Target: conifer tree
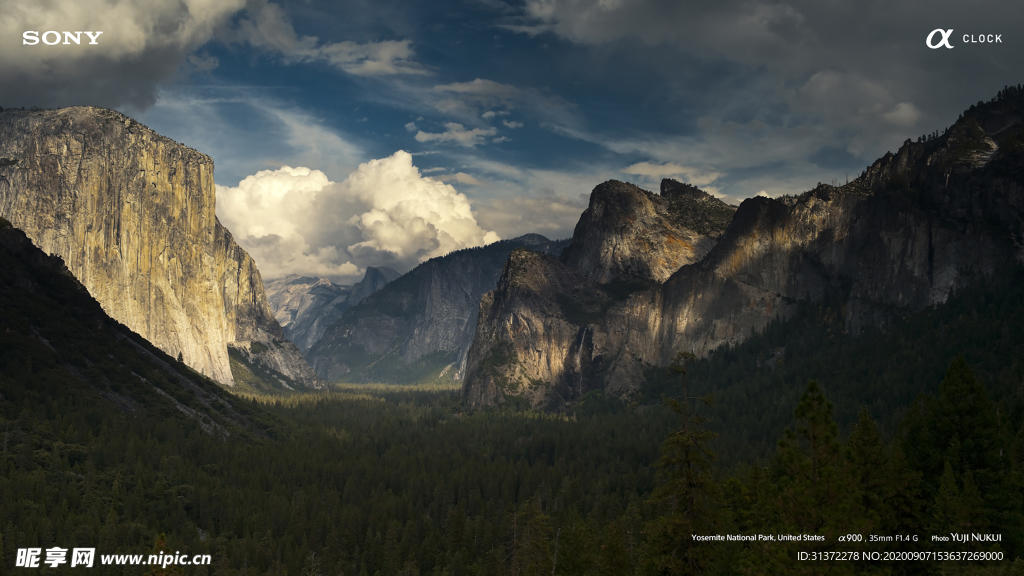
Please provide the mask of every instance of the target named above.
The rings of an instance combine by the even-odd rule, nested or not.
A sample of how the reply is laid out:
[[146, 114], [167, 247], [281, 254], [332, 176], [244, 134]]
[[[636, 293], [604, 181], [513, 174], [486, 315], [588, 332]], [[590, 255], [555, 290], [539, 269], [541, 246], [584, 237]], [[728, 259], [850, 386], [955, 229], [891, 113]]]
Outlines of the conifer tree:
[[951, 530], [958, 530], [966, 511], [962, 508], [960, 495], [952, 465], [947, 460], [944, 465], [944, 472], [940, 479], [939, 485], [932, 508], [932, 530], [938, 533], [945, 533]]
[[799, 424], [796, 431], [787, 430], [779, 444], [776, 463], [783, 506], [782, 521], [790, 528], [812, 534], [823, 534], [827, 531], [839, 532], [837, 524], [859, 512], [858, 491], [854, 490], [853, 474], [840, 446], [838, 428], [832, 417], [832, 407], [815, 381], [811, 381], [795, 412]]
[[[824, 536], [823, 542], [801, 542], [795, 545], [772, 543], [750, 545], [742, 564], [747, 573], [774, 574], [837, 574], [870, 573], [872, 569], [850, 563], [823, 564], [797, 562], [794, 557], [797, 550], [811, 552], [837, 549], [838, 536], [851, 533], [867, 533], [875, 526], [865, 512], [859, 481], [839, 440], [838, 428], [832, 417], [832, 407], [816, 382], [811, 380], [795, 411], [798, 423], [796, 431], [787, 429], [780, 441], [770, 469], [772, 481], [757, 488], [757, 515], [763, 523], [759, 530], [771, 534], [807, 535]], [[859, 458], [879, 458], [870, 429], [860, 432], [859, 446], [855, 447]]]
[[988, 397], [982, 385], [977, 381], [963, 357], [958, 355], [952, 362], [940, 387], [939, 396], [935, 405], [931, 428], [934, 447], [946, 447], [946, 456], [950, 461], [956, 474], [972, 471], [978, 481], [987, 487], [995, 481], [1003, 468], [999, 452], [1000, 434], [995, 405]]
[[[879, 530], [885, 534], [914, 535], [926, 535], [925, 518], [926, 503], [921, 493], [921, 474], [910, 468], [900, 444], [894, 444], [890, 449], [886, 470], [886, 482], [884, 486], [884, 512], [882, 516]], [[922, 574], [923, 567], [908, 563], [893, 566], [893, 574]], [[921, 545], [912, 541], [891, 543], [890, 549], [896, 551], [920, 550]]]
[[877, 524], [890, 517], [887, 500], [892, 494], [889, 486], [888, 467], [888, 458], [881, 434], [865, 408], [862, 408], [858, 421], [850, 435], [847, 446], [852, 473], [856, 479], [861, 497], [861, 504], [866, 514]]
[[600, 540], [600, 548], [598, 556], [595, 576], [609, 576], [628, 575], [630, 566], [627, 550], [623, 544], [622, 536], [614, 523], [609, 523], [605, 528], [603, 536]]
[[552, 570], [553, 559], [550, 546], [554, 536], [549, 517], [541, 512], [539, 499], [530, 499], [513, 518], [513, 528], [512, 555], [510, 571], [513, 576], [538, 576], [550, 574]]
[[596, 538], [589, 523], [583, 520], [575, 508], [569, 514], [558, 535], [556, 574], [562, 576], [583, 576], [590, 573], [595, 560], [591, 552]]
[[[714, 534], [722, 523], [722, 510], [720, 489], [714, 477], [715, 455], [709, 444], [715, 434], [705, 429], [703, 425], [706, 419], [693, 411], [688, 403], [696, 398], [689, 396], [686, 375], [687, 367], [694, 359], [694, 355], [686, 352], [677, 355], [671, 367], [681, 384], [681, 396], [677, 398], [666, 398], [666, 402], [679, 416], [680, 425], [662, 445], [662, 453], [659, 463], [663, 481], [652, 494], [651, 502], [662, 509], [662, 515], [648, 523], [645, 529], [648, 537], [647, 569], [655, 574], [706, 574], [719, 548], [692, 540], [692, 534], [705, 535]], [[700, 398], [703, 402], [710, 405], [710, 398]]]
[[[847, 444], [849, 462], [860, 496], [860, 504], [867, 524], [876, 528], [879, 533], [891, 535], [908, 535], [922, 533], [922, 503], [920, 497], [919, 474], [909, 469], [902, 451], [898, 446], [887, 450], [878, 428], [868, 414], [866, 409], [862, 409], [859, 420], [852, 431]], [[885, 546], [891, 550], [918, 550], [920, 545], [902, 540]], [[896, 573], [903, 573], [905, 566], [897, 566]]]
[[[159, 565], [157, 565], [145, 572], [145, 576], [182, 576], [184, 573], [180, 567], [174, 565], [165, 568]], [[165, 534], [162, 533], [156, 536], [151, 553], [153, 555], [158, 555], [162, 552], [167, 552], [167, 539]]]
[[939, 388], [939, 395], [936, 399], [920, 398], [908, 415], [902, 439], [910, 464], [922, 474], [922, 483], [929, 502], [930, 527], [946, 532], [984, 526], [1007, 535], [1003, 543], [1014, 550], [1016, 539], [1008, 536], [1021, 534], [1021, 493], [1017, 478], [1010, 470], [1009, 449], [1010, 439], [1001, 428], [996, 405], [988, 397], [984, 388], [976, 379], [962, 356], [957, 356], [951, 363]]

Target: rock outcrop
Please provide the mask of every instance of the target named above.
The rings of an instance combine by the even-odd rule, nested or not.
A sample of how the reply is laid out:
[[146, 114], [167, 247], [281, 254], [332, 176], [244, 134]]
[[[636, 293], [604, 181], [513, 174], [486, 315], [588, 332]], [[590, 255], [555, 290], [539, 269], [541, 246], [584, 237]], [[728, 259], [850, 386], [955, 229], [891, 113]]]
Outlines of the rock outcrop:
[[466, 356], [476, 327], [480, 297], [496, 285], [504, 264], [513, 249], [525, 246], [541, 252], [560, 253], [566, 241], [551, 241], [541, 236], [532, 234], [511, 240], [501, 241], [484, 247], [461, 250], [426, 262], [388, 284], [347, 311], [305, 355], [320, 377], [329, 380], [344, 379], [365, 382], [411, 382], [440, 376], [461, 379]]
[[735, 209], [700, 190], [671, 180], [664, 180], [661, 197], [633, 185], [613, 180], [597, 186], [592, 193], [589, 206], [578, 222], [570, 245], [563, 253], [563, 262], [599, 283], [607, 283], [617, 280], [642, 279], [662, 283], [682, 266], [698, 261], [707, 254], [731, 219]]
[[[634, 292], [621, 300], [600, 303], [605, 312], [566, 323], [566, 306], [551, 310], [550, 301], [570, 301], [556, 282], [539, 283], [533, 295], [521, 289], [528, 278], [554, 274], [570, 278], [552, 262], [532, 258], [533, 265], [507, 265], [497, 290], [481, 302], [481, 319], [471, 351], [463, 395], [475, 406], [498, 403], [507, 395], [524, 395], [537, 407], [559, 408], [593, 387], [624, 396], [641, 385], [646, 367], [668, 364], [679, 350], [703, 355], [720, 346], [744, 340], [776, 318], [787, 318], [799, 300], [816, 301], [828, 294], [843, 298], [846, 330], [856, 335], [869, 325], [883, 328], [905, 313], [945, 301], [953, 291], [1024, 257], [1024, 100], [1019, 95], [970, 110], [944, 134], [916, 143], [908, 140], [897, 153], [881, 157], [856, 180], [840, 188], [822, 184], [800, 196], [775, 199], [756, 197], [744, 201], [718, 242], [702, 259], [679, 269], [663, 284]], [[608, 259], [570, 259], [587, 269], [575, 271], [604, 281]], [[613, 231], [587, 241], [595, 246]]]
[[672, 180], [664, 180], [660, 196], [626, 183], [611, 180], [596, 187], [570, 242], [559, 260], [520, 249], [511, 254], [496, 289], [482, 297], [477, 328], [468, 356], [464, 392], [471, 405], [498, 403], [506, 395], [524, 395], [535, 407], [559, 409], [591, 389], [605, 387], [615, 392], [642, 379], [642, 371], [629, 348], [614, 349], [614, 338], [604, 329], [606, 319], [625, 313], [644, 315], [650, 311], [635, 308], [652, 305], [649, 294], [681, 267], [703, 258], [717, 243], [736, 209], [695, 188]]
[[[233, 384], [228, 355], [228, 345], [257, 341], [285, 349], [282, 332], [267, 302], [257, 266], [216, 218], [212, 159], [160, 135], [120, 113], [99, 108], [77, 107], [50, 111], [3, 111], [0, 117], [0, 215], [24, 231], [45, 252], [58, 255], [109, 314], [175, 358], [179, 353], [188, 365], [223, 384]], [[292, 362], [278, 367], [291, 378], [308, 386], [321, 385], [313, 372], [303, 364]]]
[[503, 401], [506, 395], [523, 395], [535, 407], [556, 408], [594, 387], [604, 367], [599, 351], [603, 343], [593, 339], [600, 334], [589, 327], [601, 320], [616, 300], [599, 284], [553, 257], [520, 248], [511, 253], [497, 287], [481, 297], [475, 337], [468, 354], [464, 392], [472, 406], [488, 405]]

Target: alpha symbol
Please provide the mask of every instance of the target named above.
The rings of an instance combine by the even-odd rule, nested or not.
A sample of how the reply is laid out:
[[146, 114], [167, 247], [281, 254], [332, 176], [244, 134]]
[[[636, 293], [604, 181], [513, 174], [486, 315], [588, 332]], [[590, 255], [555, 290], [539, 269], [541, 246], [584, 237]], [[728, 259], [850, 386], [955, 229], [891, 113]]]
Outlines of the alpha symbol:
[[[931, 49], [936, 49], [944, 46], [950, 50], [954, 47], [949, 43], [949, 39], [953, 32], [953, 29], [946, 30], [940, 29], [934, 29], [928, 36], [926, 40], [926, 45]], [[942, 38], [939, 42], [933, 44], [932, 41], [936, 34], [940, 34]]]

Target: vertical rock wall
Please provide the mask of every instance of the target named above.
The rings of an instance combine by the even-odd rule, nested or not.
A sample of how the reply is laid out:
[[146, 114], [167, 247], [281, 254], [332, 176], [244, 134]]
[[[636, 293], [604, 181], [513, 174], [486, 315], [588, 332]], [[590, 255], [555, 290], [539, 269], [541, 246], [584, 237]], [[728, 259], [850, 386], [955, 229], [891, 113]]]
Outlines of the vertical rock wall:
[[0, 215], [24, 231], [44, 252], [58, 255], [110, 315], [173, 356], [181, 353], [187, 365], [224, 384], [233, 384], [226, 347], [233, 342], [282, 338], [281, 330], [269, 308], [255, 263], [216, 219], [212, 158], [175, 142], [114, 111], [85, 106], [48, 111], [4, 111], [0, 115]]

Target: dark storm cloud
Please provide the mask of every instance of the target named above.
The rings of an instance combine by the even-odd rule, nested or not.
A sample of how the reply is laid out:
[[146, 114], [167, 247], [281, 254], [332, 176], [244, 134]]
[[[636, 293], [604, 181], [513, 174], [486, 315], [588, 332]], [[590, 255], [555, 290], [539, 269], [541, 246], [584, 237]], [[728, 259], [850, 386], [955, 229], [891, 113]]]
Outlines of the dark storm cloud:
[[[188, 56], [213, 36], [215, 29], [245, 5], [243, 0], [142, 1], [136, 0], [114, 3], [103, 0], [57, 0], [49, 3], [0, 2], [0, 104], [7, 106], [42, 106], [51, 107], [85, 104], [112, 107], [125, 104], [144, 107], [154, 102], [156, 86], [181, 70]], [[24, 31], [102, 31], [93, 45], [82, 35], [83, 43], [25, 45], [22, 40]], [[185, 67], [209, 70], [216, 62], [203, 56]]]
[[[979, 93], [993, 93], [1004, 84], [1017, 83], [1022, 54], [1021, 32], [1024, 14], [1014, 2], [895, 2], [841, 0], [837, 2], [800, 1], [774, 2], [729, 0], [715, 3], [686, 3], [670, 0], [526, 0], [523, 18], [511, 28], [531, 33], [551, 32], [579, 44], [598, 45], [625, 40], [668, 47], [690, 58], [741, 64], [753, 75], [765, 74], [777, 80], [778, 96], [788, 100], [795, 111], [821, 115], [831, 122], [848, 121], [862, 126], [867, 114], [877, 130], [887, 125], [908, 127], [917, 123], [911, 104], [923, 116], [944, 122]], [[935, 28], [953, 29], [954, 49], [931, 50], [925, 46], [925, 38]], [[1002, 33], [1001, 44], [963, 44], [963, 34]]]
[[8, 107], [26, 107], [37, 106], [47, 108], [82, 105], [112, 108], [121, 105], [130, 105], [140, 108], [149, 107], [155, 100], [155, 89], [158, 84], [175, 74], [181, 64], [183, 53], [173, 47], [146, 51], [125, 61], [113, 61], [109, 58], [92, 56], [65, 63], [49, 63], [45, 74], [32, 70], [0, 68], [0, 105]]
[[[840, 0], [835, 2], [738, 0], [698, 3], [669, 0], [526, 0], [512, 16], [505, 11], [498, 26], [553, 45], [568, 44], [579, 55], [572, 60], [582, 72], [614, 93], [637, 83], [622, 80], [642, 78], [633, 110], [648, 109], [632, 127], [607, 121], [559, 133], [600, 145], [622, 157], [624, 168], [645, 161], [656, 167], [675, 165], [722, 175], [710, 186], [740, 199], [767, 190], [768, 195], [806, 191], [817, 181], [856, 175], [866, 164], [910, 138], [950, 125], [960, 112], [979, 99], [992, 97], [1003, 85], [1021, 83], [1019, 70], [1024, 50], [1019, 33], [1024, 15], [1012, 2], [894, 2]], [[924, 41], [935, 28], [952, 29], [952, 49], [929, 49]], [[964, 43], [963, 35], [1001, 34], [999, 43]], [[580, 96], [582, 110], [594, 109]]]

